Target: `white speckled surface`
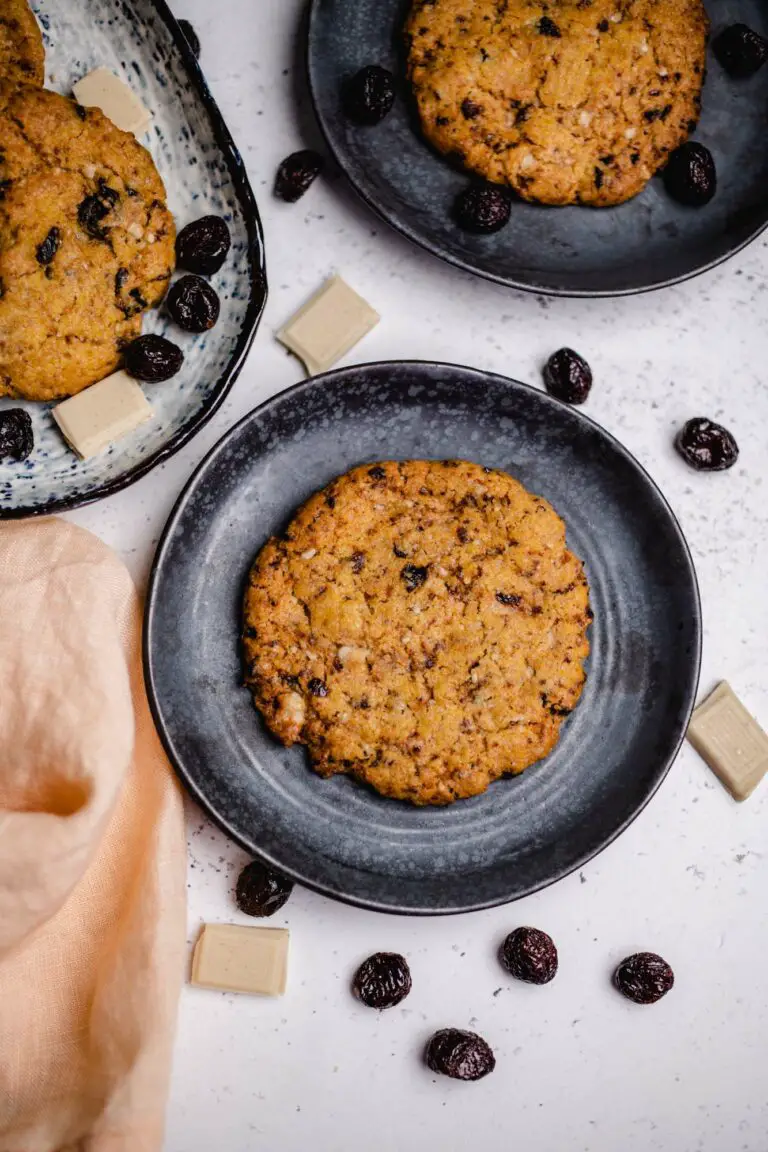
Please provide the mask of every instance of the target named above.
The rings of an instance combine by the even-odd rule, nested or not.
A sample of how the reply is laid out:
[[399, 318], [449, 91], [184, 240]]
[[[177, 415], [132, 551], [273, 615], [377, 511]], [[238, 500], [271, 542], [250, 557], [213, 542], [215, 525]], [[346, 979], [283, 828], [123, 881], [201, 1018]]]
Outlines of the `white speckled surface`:
[[[184, 990], [165, 1152], [360, 1152], [416, 1152], [420, 1149], [553, 1152], [761, 1152], [768, 1150], [768, 995], [764, 973], [768, 939], [768, 784], [739, 808], [688, 747], [653, 803], [628, 832], [582, 873], [519, 905], [460, 919], [413, 921], [364, 913], [298, 890], [275, 922], [293, 930], [287, 997], [271, 1002]], [[165, 518], [189, 471], [225, 428], [260, 400], [300, 378], [300, 367], [273, 341], [272, 333], [335, 268], [384, 316], [353, 358], [419, 357], [460, 361], [537, 382], [541, 361], [561, 344], [572, 344], [591, 360], [598, 380], [587, 411], [625, 442], [662, 486], [688, 534], [698, 568], [706, 613], [703, 691], [725, 676], [768, 727], [768, 595], [768, 244], [760, 242], [718, 273], [665, 293], [616, 301], [544, 301], [471, 280], [418, 252], [378, 223], [336, 179], [319, 184], [295, 207], [275, 203], [269, 195], [275, 166], [288, 151], [315, 139], [307, 104], [295, 113], [303, 76], [296, 52], [299, 0], [176, 0], [177, 14], [191, 19], [202, 39], [202, 63], [249, 168], [265, 220], [271, 298], [251, 359], [212, 425], [168, 463], [116, 498], [71, 516], [117, 548], [142, 583]], [[237, 920], [229, 893], [244, 856], [190, 810], [190, 940], [203, 920]], [[433, 1028], [475, 1026], [496, 1046], [496, 1074], [477, 1086], [437, 1082], [418, 1064], [421, 1045]], [[740, 439], [743, 459], [732, 474], [699, 478], [679, 463], [669, 444], [679, 422], [698, 413], [724, 419]], [[415, 990], [402, 1007], [378, 1017], [349, 998], [346, 985], [359, 959], [377, 948], [405, 950], [412, 962]], [[494, 959], [499, 938], [521, 922], [549, 929], [560, 946], [561, 972], [546, 990], [511, 984]], [[637, 1009], [613, 993], [607, 977], [620, 956], [643, 947], [661, 951], [677, 969], [676, 991], [655, 1008]]]

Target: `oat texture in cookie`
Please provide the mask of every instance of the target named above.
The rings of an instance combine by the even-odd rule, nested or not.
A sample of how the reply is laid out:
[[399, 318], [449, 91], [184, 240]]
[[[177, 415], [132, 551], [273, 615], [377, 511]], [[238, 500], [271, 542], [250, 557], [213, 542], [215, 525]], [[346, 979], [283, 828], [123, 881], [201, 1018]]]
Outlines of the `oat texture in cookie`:
[[26, 0], [2, 0], [0, 7], [0, 82], [43, 86], [44, 78], [45, 55], [41, 31]]
[[304, 743], [320, 776], [348, 773], [389, 797], [438, 806], [481, 793], [498, 777], [519, 773], [548, 754], [557, 743], [562, 722], [578, 702], [584, 685], [591, 611], [583, 564], [567, 549], [565, 524], [546, 501], [531, 494], [509, 475], [468, 462], [371, 463], [337, 479], [302, 506], [283, 536], [270, 539], [255, 560], [245, 597], [243, 641], [246, 683], [272, 732], [285, 744]]
[[409, 73], [425, 137], [438, 149], [489, 181], [510, 185], [523, 199], [553, 205], [578, 203], [596, 206], [616, 205], [636, 195], [689, 135], [699, 119], [709, 25], [702, 0], [473, 0], [415, 0], [406, 27]]
[[43, 402], [73, 395], [119, 368], [122, 346], [140, 333], [142, 312], [163, 300], [174, 264], [175, 228], [165, 201], [165, 189], [149, 153], [130, 134], [120, 131], [97, 109], [87, 109], [55, 93], [28, 86], [18, 87], [0, 84], [0, 394]]

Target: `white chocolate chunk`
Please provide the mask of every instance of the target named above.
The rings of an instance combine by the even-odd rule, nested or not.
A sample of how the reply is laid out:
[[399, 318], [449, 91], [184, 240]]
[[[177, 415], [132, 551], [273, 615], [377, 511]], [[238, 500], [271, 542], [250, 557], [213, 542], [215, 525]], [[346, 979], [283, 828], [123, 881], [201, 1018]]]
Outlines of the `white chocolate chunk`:
[[333, 276], [277, 334], [277, 339], [302, 360], [311, 375], [327, 371], [379, 323], [380, 316], [338, 276]]
[[192, 985], [226, 991], [273, 996], [283, 995], [286, 987], [289, 934], [287, 929], [278, 929], [215, 924], [204, 925], [194, 951], [192, 970]]
[[123, 371], [119, 371], [63, 402], [53, 409], [53, 416], [64, 436], [76, 453], [83, 459], [96, 455], [121, 437], [132, 431], [152, 417], [153, 412], [140, 386]]
[[123, 80], [106, 68], [99, 67], [74, 84], [73, 91], [76, 101], [86, 107], [97, 107], [121, 130], [140, 136], [146, 132], [152, 120], [152, 114]]
[[688, 739], [735, 799], [741, 801], [747, 800], [768, 771], [768, 737], [741, 702], [727, 683], [723, 682], [714, 691], [694, 712], [688, 731]]

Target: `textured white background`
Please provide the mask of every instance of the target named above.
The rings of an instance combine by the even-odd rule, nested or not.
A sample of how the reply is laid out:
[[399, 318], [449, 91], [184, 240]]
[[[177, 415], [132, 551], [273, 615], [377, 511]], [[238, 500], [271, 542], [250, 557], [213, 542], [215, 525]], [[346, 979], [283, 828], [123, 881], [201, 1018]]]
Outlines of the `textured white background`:
[[[692, 751], [686, 747], [654, 802], [625, 835], [581, 873], [518, 905], [468, 917], [429, 921], [370, 915], [298, 890], [274, 923], [291, 927], [290, 987], [284, 1000], [265, 1001], [185, 989], [182, 1000], [166, 1152], [399, 1152], [521, 1149], [525, 1152], [768, 1152], [768, 784], [741, 808], [732, 802]], [[642, 298], [588, 302], [536, 299], [473, 280], [411, 247], [374, 218], [335, 175], [323, 180], [295, 207], [271, 198], [274, 169], [286, 153], [316, 141], [297, 42], [301, 0], [176, 0], [177, 15], [191, 18], [202, 40], [202, 64], [246, 161], [264, 215], [271, 293], [266, 315], [247, 367], [216, 420], [172, 461], [112, 500], [71, 516], [117, 548], [143, 586], [162, 525], [193, 467], [230, 424], [266, 397], [299, 379], [302, 370], [274, 341], [273, 332], [332, 270], [338, 270], [381, 312], [384, 322], [353, 354], [359, 360], [411, 357], [462, 362], [537, 383], [542, 362], [554, 348], [571, 343], [591, 361], [597, 379], [588, 412], [624, 441], [658, 481], [680, 517], [694, 553], [705, 603], [704, 691], [725, 676], [768, 727], [768, 245], [761, 241], [718, 272], [685, 286]], [[190, 805], [189, 935], [192, 941], [202, 920], [238, 920], [230, 892], [244, 858]], [[476, 1086], [437, 1081], [419, 1064], [423, 1043], [433, 1029], [447, 1025], [478, 1028], [497, 1049], [498, 1071]], [[743, 459], [731, 474], [700, 477], [686, 469], [669, 446], [678, 424], [699, 413], [723, 419], [738, 436]], [[401, 1008], [379, 1015], [356, 1005], [347, 988], [356, 963], [376, 949], [403, 950], [413, 963], [414, 992]], [[494, 957], [500, 938], [521, 922], [550, 930], [560, 947], [561, 973], [548, 989], [529, 988], [506, 979]], [[655, 1008], [638, 1009], [614, 993], [608, 979], [616, 960], [637, 949], [659, 950], [678, 974], [675, 992]]]

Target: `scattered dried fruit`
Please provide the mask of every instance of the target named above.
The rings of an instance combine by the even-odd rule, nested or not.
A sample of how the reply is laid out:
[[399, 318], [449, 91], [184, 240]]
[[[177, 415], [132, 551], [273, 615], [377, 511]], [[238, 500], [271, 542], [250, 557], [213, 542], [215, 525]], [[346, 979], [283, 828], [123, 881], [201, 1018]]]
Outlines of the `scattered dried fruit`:
[[215, 274], [223, 266], [231, 246], [231, 238], [228, 226], [222, 218], [214, 215], [208, 215], [189, 224], [178, 234], [176, 242], [176, 254], [179, 267], [199, 275], [208, 276]]
[[303, 196], [321, 172], [324, 166], [324, 158], [315, 151], [307, 149], [295, 152], [283, 160], [278, 170], [275, 185], [275, 195], [289, 203], [295, 203]]
[[500, 958], [503, 965], [509, 973], [517, 979], [531, 984], [544, 985], [553, 980], [558, 970], [558, 953], [552, 938], [546, 933], [538, 929], [527, 927], [520, 927], [507, 936], [501, 948]]
[[183, 330], [194, 333], [202, 333], [214, 327], [220, 315], [220, 303], [218, 295], [212, 286], [199, 276], [188, 274], [176, 281], [170, 289], [166, 301], [166, 308], [173, 319]]
[[7, 458], [17, 461], [25, 460], [32, 452], [34, 445], [34, 440], [31, 417], [28, 412], [20, 408], [2, 410], [0, 414], [0, 459]]
[[189, 20], [183, 18], [178, 20], [179, 25], [187, 42], [196, 58], [199, 59], [201, 50], [201, 46], [199, 38], [193, 26]]
[[697, 471], [721, 471], [729, 469], [737, 462], [739, 455], [739, 448], [733, 435], [724, 427], [705, 418], [695, 418], [688, 421], [678, 435], [676, 441], [677, 450], [686, 462]]
[[411, 991], [412, 981], [409, 967], [405, 958], [400, 954], [380, 952], [373, 955], [363, 962], [356, 974], [353, 983], [353, 992], [368, 1007], [382, 1009], [393, 1007], [402, 1002]]
[[475, 1033], [454, 1029], [446, 1029], [437, 1032], [429, 1042], [426, 1052], [426, 1062], [431, 1070], [455, 1079], [466, 1081], [480, 1080], [494, 1070], [496, 1063], [493, 1051], [484, 1039]]
[[670, 966], [657, 954], [642, 952], [628, 957], [621, 962], [614, 975], [615, 985], [624, 996], [638, 1004], [654, 1004], [670, 991], [674, 984], [674, 974]]
[[669, 194], [680, 203], [692, 207], [703, 207], [713, 199], [717, 190], [717, 174], [714, 159], [710, 151], [700, 143], [689, 141], [673, 152], [664, 171], [665, 186]]
[[713, 47], [716, 57], [725, 70], [733, 77], [742, 79], [753, 76], [768, 60], [768, 41], [742, 22], [727, 27], [715, 40]]
[[563, 348], [551, 356], [544, 368], [543, 375], [546, 388], [551, 395], [560, 401], [571, 404], [583, 404], [587, 399], [591, 391], [593, 380], [592, 370], [586, 360], [570, 348]]
[[405, 584], [406, 589], [409, 593], [415, 591], [426, 582], [428, 575], [428, 567], [408, 564], [401, 571], [401, 577]]
[[36, 256], [37, 262], [43, 266], [49, 265], [53, 259], [60, 246], [60, 229], [52, 226], [45, 239], [36, 249]]
[[272, 916], [286, 904], [293, 890], [294, 884], [285, 877], [267, 867], [259, 861], [253, 861], [244, 868], [238, 879], [236, 887], [236, 902], [241, 911], [249, 916], [263, 918]]
[[369, 65], [360, 70], [345, 84], [343, 92], [343, 103], [345, 112], [350, 119], [363, 126], [374, 126], [381, 122], [389, 113], [394, 105], [395, 95], [395, 81], [392, 73], [379, 65]]
[[124, 369], [134, 378], [148, 382], [162, 382], [174, 376], [181, 368], [184, 358], [181, 349], [165, 338], [154, 334], [148, 334], [139, 337], [128, 345], [124, 352]]
[[490, 234], [501, 230], [510, 220], [512, 199], [510, 191], [504, 187], [487, 184], [474, 184], [462, 191], [456, 199], [454, 210], [456, 220], [460, 227], [467, 231], [482, 234]]

